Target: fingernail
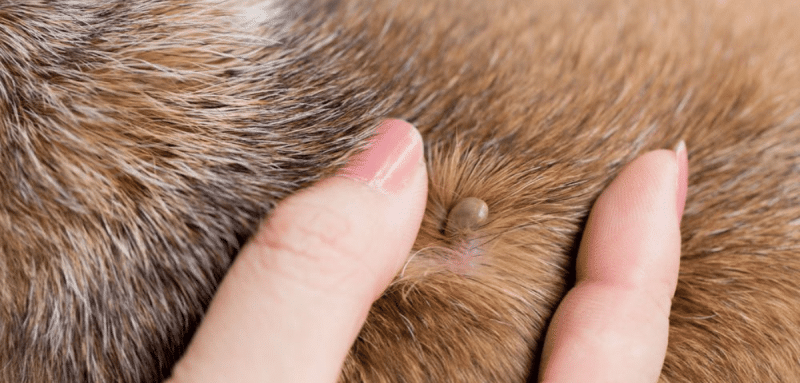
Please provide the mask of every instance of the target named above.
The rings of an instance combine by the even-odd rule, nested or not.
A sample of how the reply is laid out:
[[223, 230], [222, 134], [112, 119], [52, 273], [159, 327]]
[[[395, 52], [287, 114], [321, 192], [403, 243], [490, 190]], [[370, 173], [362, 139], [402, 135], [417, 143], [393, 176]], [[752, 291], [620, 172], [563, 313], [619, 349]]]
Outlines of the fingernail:
[[393, 119], [384, 121], [377, 129], [377, 135], [373, 138], [369, 148], [350, 159], [348, 163], [337, 175], [342, 176], [360, 181], [385, 194], [398, 192], [404, 189], [418, 169], [422, 158], [422, 139], [417, 129], [407, 122], [400, 120]]
[[676, 210], [679, 224], [681, 222], [685, 206], [688, 187], [688, 156], [685, 142], [682, 139], [676, 146], [674, 150], [675, 152], [679, 171], [678, 174], [678, 180]]

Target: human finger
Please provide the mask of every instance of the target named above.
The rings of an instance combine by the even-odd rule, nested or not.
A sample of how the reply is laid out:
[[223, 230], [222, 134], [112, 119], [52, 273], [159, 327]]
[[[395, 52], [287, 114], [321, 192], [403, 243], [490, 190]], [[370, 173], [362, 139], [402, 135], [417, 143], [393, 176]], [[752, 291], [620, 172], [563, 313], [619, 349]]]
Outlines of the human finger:
[[685, 201], [688, 172], [688, 161], [685, 146], [682, 142], [674, 151], [661, 150], [647, 153], [628, 165], [599, 197], [590, 214], [578, 254], [576, 283], [558, 307], [547, 333], [543, 353], [540, 380], [544, 382], [656, 382], [660, 373], [666, 351], [671, 301], [676, 288], [680, 255], [680, 235], [679, 226]]
[[370, 148], [351, 160], [338, 176], [328, 179], [281, 202], [255, 235], [243, 248], [224, 279], [186, 353], [173, 370], [172, 382], [335, 382], [346, 354], [364, 322], [370, 306], [388, 284], [406, 259], [419, 229], [427, 195], [427, 177], [422, 154], [421, 137], [414, 127], [403, 121], [390, 120], [382, 124]]

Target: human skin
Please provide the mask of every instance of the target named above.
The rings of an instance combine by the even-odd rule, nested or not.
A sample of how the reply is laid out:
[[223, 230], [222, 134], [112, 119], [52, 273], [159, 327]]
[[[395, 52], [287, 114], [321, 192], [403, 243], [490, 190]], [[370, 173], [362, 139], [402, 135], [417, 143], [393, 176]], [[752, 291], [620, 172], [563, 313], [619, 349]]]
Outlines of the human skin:
[[644, 154], [625, 167], [594, 204], [579, 251], [577, 263], [577, 281], [556, 310], [545, 339], [540, 380], [544, 382], [657, 382], [666, 353], [671, 301], [677, 285], [680, 254], [680, 218], [683, 212], [687, 190], [688, 160], [685, 146], [682, 142], [674, 151], [660, 150]]
[[[369, 308], [397, 273], [410, 251], [424, 212], [428, 182], [418, 133], [410, 124], [397, 120], [389, 120], [383, 123], [372, 146], [338, 174], [283, 201], [241, 252], [224, 279], [188, 349], [175, 368], [169, 382], [335, 382], [344, 359], [365, 320]], [[540, 379], [549, 382], [581, 381], [587, 375], [594, 381], [656, 382], [664, 358], [668, 326], [669, 303], [676, 287], [680, 249], [679, 223], [686, 192], [687, 164], [685, 147], [676, 152], [664, 150], [647, 153], [629, 164], [599, 198], [590, 216], [579, 253], [577, 281], [556, 312], [547, 336]], [[583, 369], [568, 368], [580, 362]]]

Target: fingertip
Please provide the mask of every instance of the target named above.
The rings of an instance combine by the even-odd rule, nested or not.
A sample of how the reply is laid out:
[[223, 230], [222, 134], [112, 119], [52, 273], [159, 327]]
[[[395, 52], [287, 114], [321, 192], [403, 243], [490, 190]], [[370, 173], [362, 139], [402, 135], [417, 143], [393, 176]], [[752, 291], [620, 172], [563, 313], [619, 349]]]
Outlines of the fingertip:
[[622, 170], [596, 201], [593, 211], [599, 211], [595, 215], [616, 219], [636, 220], [642, 218], [646, 215], [664, 215], [675, 210], [679, 176], [679, 169], [675, 152], [661, 149], [649, 152], [642, 155], [626, 166]]
[[578, 260], [578, 280], [590, 279], [596, 281], [634, 286], [652, 286], [656, 280], [662, 282], [668, 291], [672, 292], [677, 278], [680, 244], [680, 235], [675, 212], [679, 173], [675, 152], [668, 150], [657, 150], [642, 155], [626, 166], [599, 197], [591, 212], [581, 244]]

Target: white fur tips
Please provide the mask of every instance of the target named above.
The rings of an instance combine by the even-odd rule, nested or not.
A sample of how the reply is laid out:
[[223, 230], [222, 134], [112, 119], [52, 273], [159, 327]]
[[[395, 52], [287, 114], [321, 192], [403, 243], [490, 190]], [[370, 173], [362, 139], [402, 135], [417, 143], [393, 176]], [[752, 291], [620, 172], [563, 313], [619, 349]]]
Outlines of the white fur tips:
[[256, 28], [265, 25], [275, 24], [281, 17], [283, 9], [280, 5], [278, 0], [205, 0], [213, 8], [225, 11], [231, 15], [239, 26], [248, 29]]

